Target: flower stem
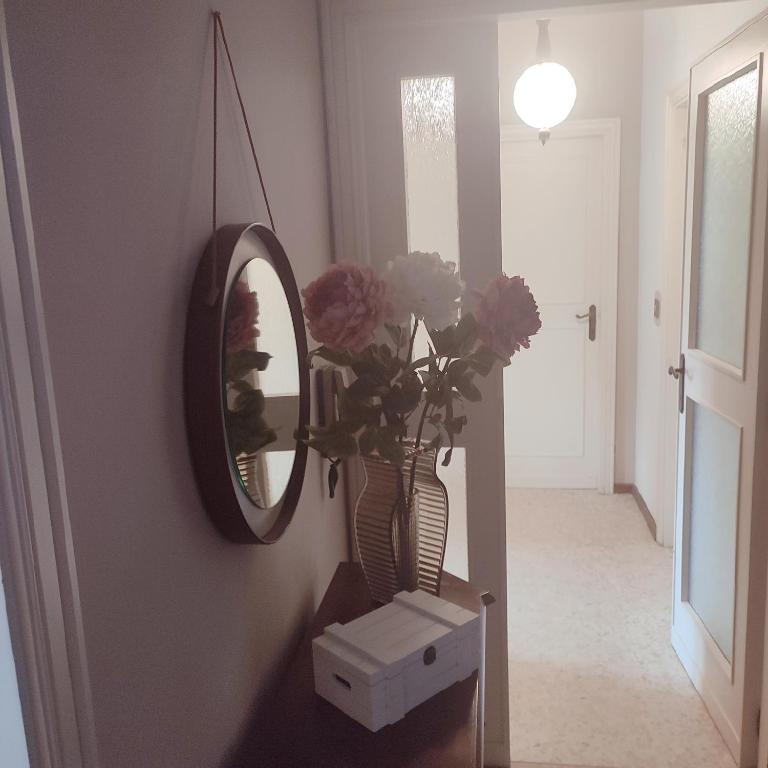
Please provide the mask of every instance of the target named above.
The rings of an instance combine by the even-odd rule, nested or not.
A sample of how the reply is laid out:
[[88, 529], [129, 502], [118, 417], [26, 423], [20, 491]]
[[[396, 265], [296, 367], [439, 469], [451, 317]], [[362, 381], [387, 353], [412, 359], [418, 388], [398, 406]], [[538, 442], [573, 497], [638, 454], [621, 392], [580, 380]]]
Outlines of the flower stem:
[[421, 442], [423, 430], [428, 410], [432, 404], [425, 401], [419, 421], [415, 442], [414, 451], [414, 455], [412, 459], [411, 464], [409, 483], [409, 489], [408, 493], [409, 497], [413, 495], [415, 486], [415, 476], [416, 464], [418, 457], [418, 452]]
[[410, 365], [412, 361], [413, 351], [415, 340], [419, 322], [418, 318], [414, 316], [414, 322], [413, 329], [411, 334], [409, 343], [407, 356], [406, 365]]
[[[418, 318], [414, 317], [414, 322], [413, 329], [410, 336], [406, 360], [405, 365], [408, 366], [412, 362], [414, 343], [419, 321]], [[407, 426], [408, 420], [413, 412], [412, 411], [403, 417], [401, 422], [405, 427], [405, 432], [407, 432]], [[406, 434], [401, 434], [399, 438], [399, 443], [402, 445], [405, 439]], [[397, 354], [399, 358], [399, 349], [398, 347]]]

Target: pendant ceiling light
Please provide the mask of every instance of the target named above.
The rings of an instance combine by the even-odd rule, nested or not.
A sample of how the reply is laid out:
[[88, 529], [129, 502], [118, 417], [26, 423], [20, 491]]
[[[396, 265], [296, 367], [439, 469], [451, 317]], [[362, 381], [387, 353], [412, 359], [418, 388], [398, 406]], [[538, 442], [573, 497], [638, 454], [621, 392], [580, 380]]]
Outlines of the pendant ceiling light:
[[537, 63], [525, 70], [515, 84], [513, 98], [515, 110], [522, 121], [528, 125], [539, 130], [539, 136], [543, 146], [550, 136], [550, 129], [562, 122], [568, 117], [575, 103], [577, 92], [574, 79], [566, 67], [552, 61], [548, 27], [549, 20], [537, 20], [538, 30], [538, 38], [536, 56]]

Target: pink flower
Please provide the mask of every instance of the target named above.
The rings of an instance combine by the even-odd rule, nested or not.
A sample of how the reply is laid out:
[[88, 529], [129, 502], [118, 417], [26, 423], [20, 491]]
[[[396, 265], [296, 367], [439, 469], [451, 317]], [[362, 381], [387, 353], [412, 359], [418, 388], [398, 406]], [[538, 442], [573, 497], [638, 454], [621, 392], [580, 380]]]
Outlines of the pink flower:
[[490, 282], [475, 312], [476, 318], [480, 327], [479, 334], [482, 341], [502, 357], [509, 358], [522, 348], [529, 348], [531, 336], [535, 335], [541, 327], [541, 322], [538, 307], [530, 290], [521, 277], [517, 276], [510, 278], [502, 273]]
[[244, 280], [238, 279], [234, 284], [228, 300], [225, 329], [227, 352], [235, 352], [252, 346], [253, 340], [261, 334], [256, 327], [259, 311], [256, 292], [250, 291], [247, 284]]
[[390, 316], [391, 310], [387, 295], [386, 283], [378, 278], [370, 267], [346, 263], [332, 265], [327, 271], [302, 291], [305, 302], [304, 313], [308, 320], [310, 334], [317, 341], [336, 351], [359, 352], [372, 342], [375, 329]]

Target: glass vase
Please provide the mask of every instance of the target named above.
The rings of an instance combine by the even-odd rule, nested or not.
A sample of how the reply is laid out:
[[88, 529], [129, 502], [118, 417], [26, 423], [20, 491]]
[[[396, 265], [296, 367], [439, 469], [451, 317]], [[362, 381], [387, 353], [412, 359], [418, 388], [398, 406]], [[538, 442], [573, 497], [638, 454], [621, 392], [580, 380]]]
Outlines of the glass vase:
[[413, 494], [399, 493], [394, 507], [392, 523], [392, 541], [394, 558], [399, 587], [403, 590], [413, 591], [419, 588], [419, 490], [414, 490]]
[[373, 599], [381, 603], [389, 603], [398, 591], [421, 589], [439, 595], [448, 524], [448, 500], [446, 488], [436, 475], [436, 450], [423, 450], [417, 454], [413, 496], [408, 498], [410, 474], [414, 452], [412, 444], [406, 444], [406, 460], [403, 467], [399, 468], [375, 454], [361, 457], [366, 481], [357, 501], [354, 518], [354, 532], [358, 555]]

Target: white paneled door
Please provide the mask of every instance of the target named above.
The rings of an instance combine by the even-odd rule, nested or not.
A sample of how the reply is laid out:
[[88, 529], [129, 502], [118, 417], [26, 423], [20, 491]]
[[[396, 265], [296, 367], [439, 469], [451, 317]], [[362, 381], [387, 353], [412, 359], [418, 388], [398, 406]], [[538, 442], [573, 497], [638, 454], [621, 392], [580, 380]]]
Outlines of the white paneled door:
[[765, 385], [758, 373], [766, 366], [760, 355], [764, 286], [764, 259], [768, 173], [768, 106], [764, 68], [768, 37], [768, 20], [758, 21], [699, 63], [691, 70], [688, 174], [682, 331], [680, 363], [669, 370], [678, 382], [679, 422], [673, 645], [740, 767], [756, 764], [765, 576], [765, 501], [762, 480], [765, 469]]
[[507, 275], [524, 275], [540, 306], [542, 328], [527, 351], [504, 371], [506, 485], [512, 487], [596, 488], [611, 493], [613, 485], [614, 421], [619, 175], [619, 120], [569, 121], [558, 127], [545, 147], [540, 144], [535, 131], [515, 126], [501, 128], [502, 262]]

